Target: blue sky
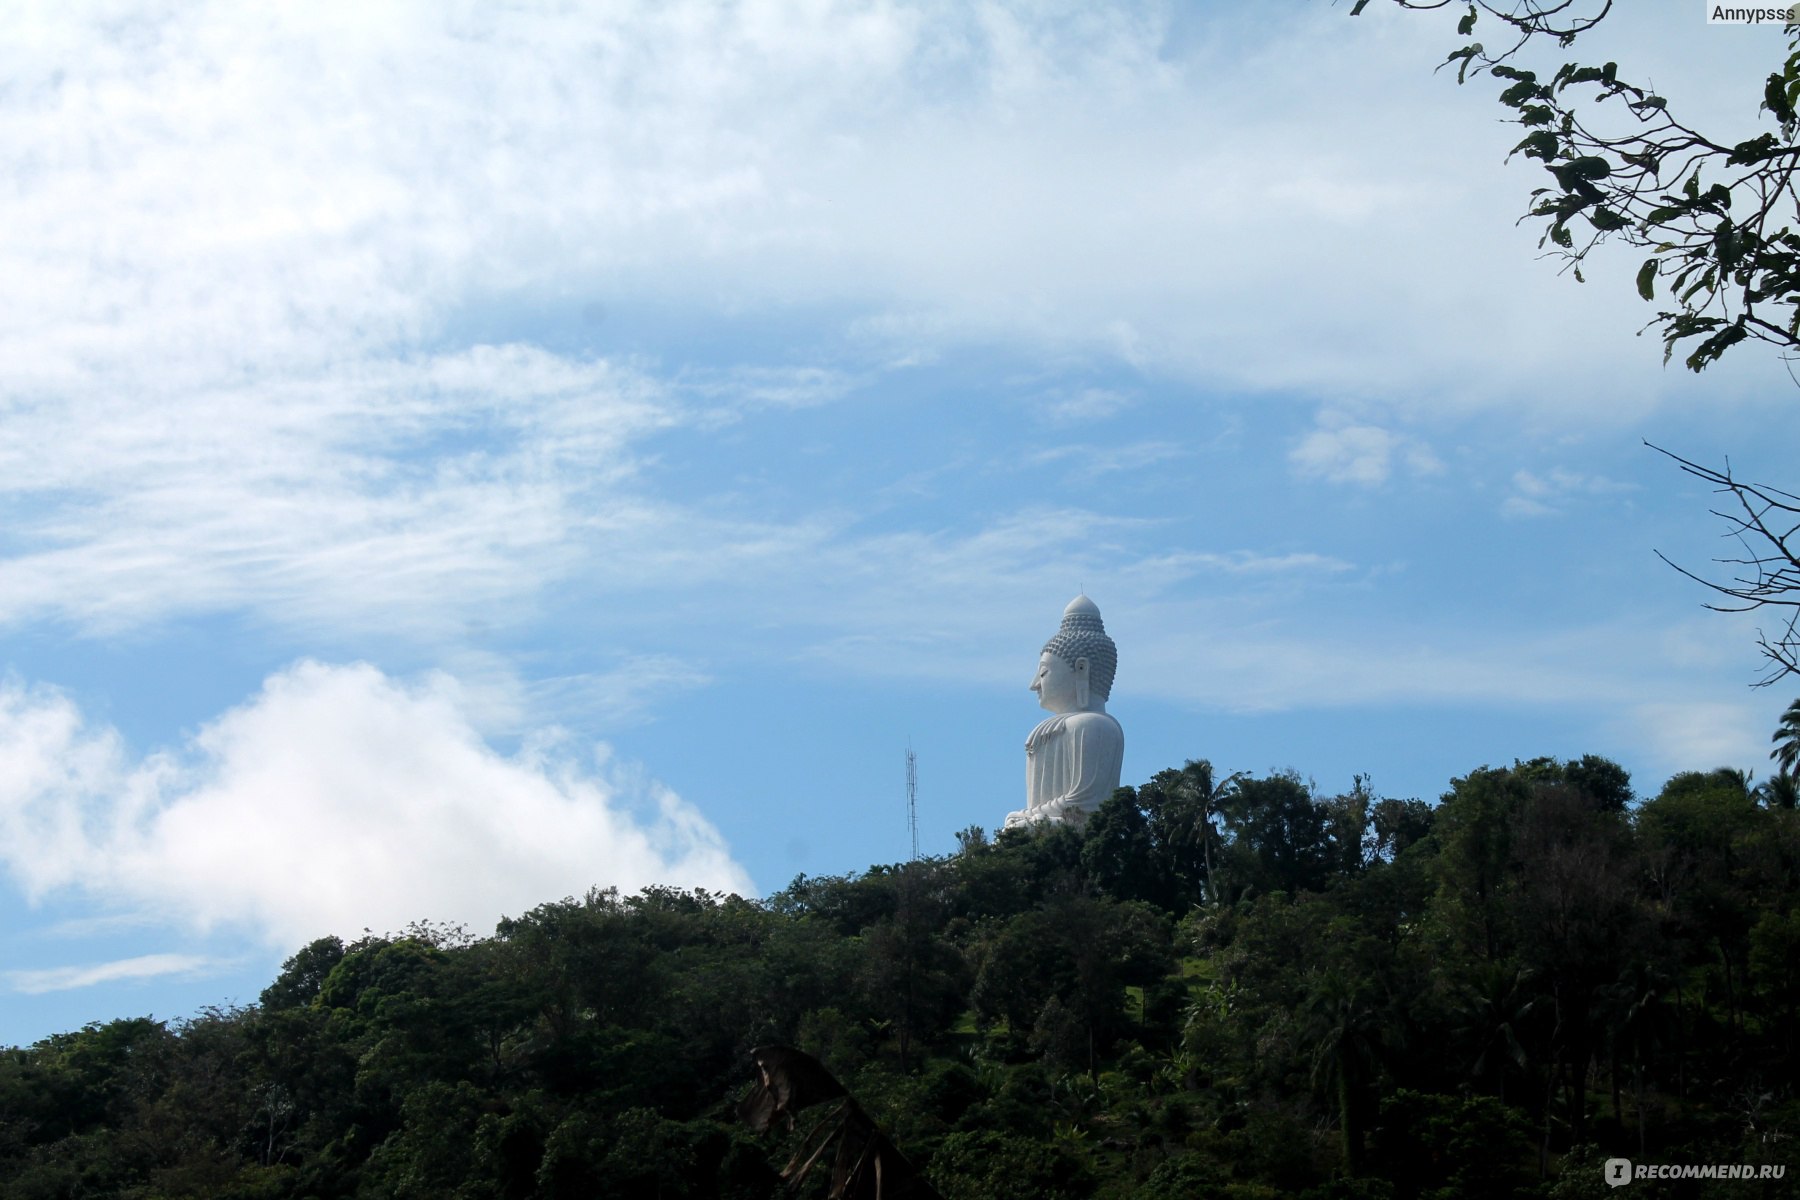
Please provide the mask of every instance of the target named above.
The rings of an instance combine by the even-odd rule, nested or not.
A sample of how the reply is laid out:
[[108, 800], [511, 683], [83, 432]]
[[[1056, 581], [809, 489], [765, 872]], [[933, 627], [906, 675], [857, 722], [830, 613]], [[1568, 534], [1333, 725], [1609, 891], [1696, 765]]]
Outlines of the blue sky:
[[[1698, 378], [1661, 366], [1629, 253], [1602, 258], [1577, 285], [1515, 223], [1538, 167], [1514, 162], [1492, 93], [1430, 72], [1456, 41], [1451, 19], [1324, 5], [814, 3], [468, 6], [41, 5], [10, 21], [0, 119], [9, 182], [0, 199], [0, 911], [0, 1045], [99, 1020], [250, 1000], [305, 941], [433, 919], [487, 932], [498, 917], [592, 887], [667, 882], [756, 893], [905, 856], [904, 751], [918, 753], [921, 845], [934, 854], [1019, 805], [1035, 655], [1078, 589], [1095, 598], [1121, 651], [1111, 708], [1126, 730], [1126, 782], [1200, 756], [1227, 770], [1295, 768], [1329, 793], [1367, 773], [1379, 794], [1435, 798], [1457, 773], [1533, 755], [1608, 754], [1649, 794], [1673, 771], [1730, 764], [1767, 773], [1767, 737], [1791, 694], [1755, 689], [1754, 622], [1716, 615], [1652, 551], [1701, 567], [1722, 548], [1706, 494], [1642, 442], [1792, 487], [1794, 382], [1754, 348]], [[1698, 5], [1620, 13], [1591, 43], [1717, 128], [1750, 130], [1780, 31], [1707, 25]]]

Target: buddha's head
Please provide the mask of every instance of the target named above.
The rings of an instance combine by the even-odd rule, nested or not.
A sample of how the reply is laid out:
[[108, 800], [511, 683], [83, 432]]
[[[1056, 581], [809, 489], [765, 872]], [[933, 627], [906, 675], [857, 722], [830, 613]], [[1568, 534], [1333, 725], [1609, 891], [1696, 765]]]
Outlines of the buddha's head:
[[1103, 710], [1115, 674], [1117, 658], [1115, 644], [1105, 631], [1097, 606], [1083, 594], [1066, 606], [1060, 629], [1045, 645], [1030, 689], [1039, 695], [1041, 707], [1055, 713]]

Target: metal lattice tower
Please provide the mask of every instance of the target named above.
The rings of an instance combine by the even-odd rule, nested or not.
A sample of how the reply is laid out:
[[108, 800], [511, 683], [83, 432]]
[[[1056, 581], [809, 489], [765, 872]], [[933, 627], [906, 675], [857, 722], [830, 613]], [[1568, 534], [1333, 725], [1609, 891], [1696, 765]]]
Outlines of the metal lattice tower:
[[911, 860], [916, 861], [919, 857], [919, 843], [916, 801], [917, 789], [916, 755], [909, 745], [906, 754], [906, 783], [908, 823], [911, 840]]

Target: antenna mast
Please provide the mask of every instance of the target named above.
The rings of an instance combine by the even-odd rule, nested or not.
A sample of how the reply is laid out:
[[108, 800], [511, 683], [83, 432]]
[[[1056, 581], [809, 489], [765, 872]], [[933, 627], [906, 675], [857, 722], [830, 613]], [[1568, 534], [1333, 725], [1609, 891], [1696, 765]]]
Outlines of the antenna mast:
[[917, 790], [916, 756], [909, 743], [906, 753], [906, 783], [908, 823], [911, 840], [911, 861], [917, 861], [919, 854], [918, 828], [916, 802]]

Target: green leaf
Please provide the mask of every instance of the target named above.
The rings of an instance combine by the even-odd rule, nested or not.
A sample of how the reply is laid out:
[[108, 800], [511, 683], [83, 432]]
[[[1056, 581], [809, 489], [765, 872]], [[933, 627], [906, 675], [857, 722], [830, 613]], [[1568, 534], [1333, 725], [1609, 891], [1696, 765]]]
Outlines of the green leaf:
[[1698, 280], [1683, 291], [1679, 298], [1679, 302], [1683, 304], [1689, 304], [1694, 296], [1702, 291], [1711, 291], [1718, 280], [1715, 271], [1709, 269]]
[[1770, 158], [1780, 153], [1780, 146], [1774, 134], [1766, 133], [1758, 137], [1739, 143], [1733, 149], [1726, 165], [1747, 165], [1763, 159]]
[[1448, 56], [1446, 63], [1461, 58], [1462, 62], [1457, 75], [1457, 81], [1459, 85], [1465, 82], [1469, 70], [1483, 50], [1481, 43], [1474, 43]]
[[1466, 36], [1471, 33], [1476, 22], [1478, 13], [1476, 8], [1472, 3], [1467, 13], [1459, 22], [1457, 29], [1459, 35]]
[[1659, 262], [1655, 257], [1646, 260], [1638, 272], [1636, 278], [1637, 291], [1643, 300], [1650, 301], [1654, 298], [1654, 286], [1658, 271]]
[[1604, 194], [1590, 182], [1580, 176], [1572, 163], [1548, 164], [1547, 168], [1555, 177], [1567, 194], [1564, 203], [1578, 209], [1588, 204], [1595, 203], [1603, 199]]
[[1513, 148], [1513, 154], [1523, 151], [1528, 158], [1536, 158], [1548, 163], [1555, 158], [1559, 145], [1557, 136], [1548, 130], [1535, 130]]
[[1519, 123], [1526, 126], [1531, 126], [1548, 124], [1552, 119], [1554, 114], [1552, 109], [1543, 105], [1527, 105], [1522, 110]]
[[1610, 232], [1626, 227], [1629, 223], [1626, 219], [1609, 209], [1602, 206], [1594, 209], [1588, 216], [1589, 221], [1598, 229], [1605, 232]]
[[1360, 15], [1369, 2], [1369, 0], [1356, 0], [1351, 10], [1349, 15], [1354, 16]]
[[1500, 102], [1514, 107], [1518, 107], [1530, 100], [1547, 94], [1547, 90], [1537, 85], [1535, 73], [1528, 71], [1519, 71], [1514, 74], [1517, 82], [1502, 92], [1499, 98]]
[[1748, 255], [1757, 240], [1750, 230], [1733, 227], [1730, 220], [1722, 221], [1715, 234], [1715, 252], [1720, 268], [1727, 271], [1740, 264]]
[[[1691, 312], [1663, 312], [1658, 314], [1658, 320], [1663, 322], [1665, 347], [1664, 364], [1667, 365], [1677, 341], [1692, 336], [1717, 328], [1725, 322], [1720, 318], [1704, 316]], [[1695, 370], [1699, 369], [1690, 358], [1688, 365]]]
[[1796, 121], [1796, 113], [1788, 94], [1786, 83], [1778, 72], [1769, 76], [1766, 82], [1763, 108], [1771, 113], [1784, 125]]
[[1686, 360], [1686, 365], [1692, 370], [1698, 372], [1717, 359], [1731, 346], [1746, 339], [1749, 332], [1741, 325], [1735, 324], [1719, 330], [1703, 341]]

